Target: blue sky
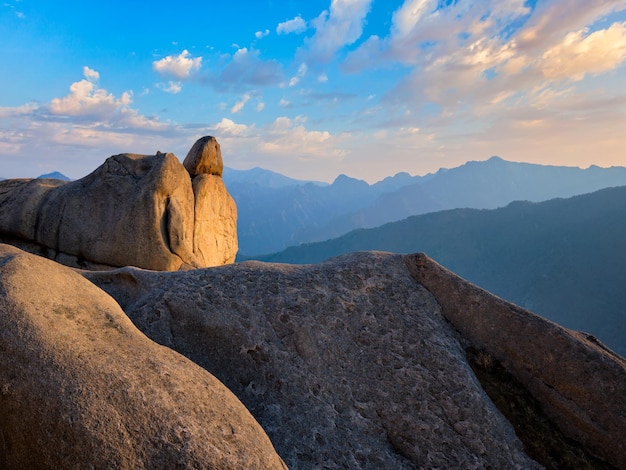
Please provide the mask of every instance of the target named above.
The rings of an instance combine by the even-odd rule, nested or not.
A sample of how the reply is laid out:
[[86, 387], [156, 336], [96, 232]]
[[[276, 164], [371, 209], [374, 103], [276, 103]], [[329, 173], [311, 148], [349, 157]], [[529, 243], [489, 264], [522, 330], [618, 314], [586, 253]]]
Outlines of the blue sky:
[[508, 160], [583, 167], [626, 164], [626, 1], [584, 0], [429, 0], [192, 1], [162, 2], [4, 0], [0, 9], [0, 177], [33, 177], [56, 169], [75, 179], [86, 175], [112, 154], [127, 152], [154, 154], [157, 150], [173, 152], [182, 160], [197, 137], [214, 134], [221, 144], [225, 165], [239, 169], [262, 167], [296, 178], [331, 181], [341, 173], [374, 182], [401, 171], [419, 175], [496, 155]]

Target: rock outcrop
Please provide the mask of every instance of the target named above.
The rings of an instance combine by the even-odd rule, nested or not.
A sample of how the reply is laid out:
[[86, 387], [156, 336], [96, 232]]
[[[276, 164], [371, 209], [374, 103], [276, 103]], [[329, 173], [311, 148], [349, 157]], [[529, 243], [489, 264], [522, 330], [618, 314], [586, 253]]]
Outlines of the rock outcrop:
[[156, 270], [173, 270], [221, 265], [234, 262], [237, 250], [236, 205], [224, 186], [220, 175], [223, 167], [219, 145], [214, 137], [204, 137], [194, 144], [183, 166], [173, 154], [159, 152], [155, 155], [122, 154], [113, 156], [91, 174], [79, 180], [68, 183], [49, 179], [23, 180], [8, 180], [0, 182], [0, 237], [4, 241], [71, 266], [92, 269], [99, 269], [129, 265]]
[[447, 270], [422, 253], [407, 258], [408, 265], [416, 280], [434, 294], [441, 307], [444, 315], [460, 333], [465, 347], [480, 351], [491, 361], [497, 362], [527, 389], [538, 402], [547, 415], [566, 436], [579, 443], [593, 454], [619, 468], [626, 468], [626, 441], [614, 437], [626, 435], [626, 360], [605, 347], [592, 336], [564, 328], [490, 294]]
[[[318, 265], [297, 266], [249, 262], [207, 270], [173, 273], [156, 273], [127, 268], [106, 273], [84, 273], [88, 278], [114, 296], [135, 324], [151, 338], [178, 351], [218, 376], [242, 401], [262, 425], [290, 468], [537, 468], [540, 464], [550, 468], [625, 468], [624, 443], [615, 438], [626, 433], [626, 366], [624, 360], [582, 335], [567, 330], [497, 298], [454, 276], [423, 255], [408, 256], [375, 253], [349, 254]], [[510, 414], [506, 407], [520, 408]]]
[[0, 469], [50, 468], [115, 468], [119, 469], [188, 468], [275, 468], [285, 468], [264, 431], [236, 397], [213, 376], [181, 355], [151, 341], [138, 331], [111, 297], [68, 268], [5, 245], [0, 245]]
[[435, 299], [411, 277], [403, 257], [380, 254], [353, 254], [319, 265], [304, 266], [274, 265], [251, 262], [211, 269], [172, 273], [157, 273], [127, 268], [106, 273], [84, 273], [88, 278], [114, 296], [136, 325], [155, 341], [177, 350], [217, 376], [241, 399], [270, 436], [279, 454], [291, 468], [535, 468], [539, 466], [525, 455], [512, 427], [485, 394], [466, 359], [457, 335], [443, 317]]
[[[626, 467], [626, 451], [619, 437], [626, 433], [626, 362], [589, 336], [564, 329], [469, 284], [422, 255], [395, 255], [377, 252], [349, 254], [318, 265], [295, 266], [254, 262], [180, 272], [157, 272], [128, 267], [109, 271], [74, 271], [7, 246], [0, 246], [0, 468], [69, 468], [84, 467], [149, 468], [281, 468], [284, 464], [270, 443], [291, 468], [581, 468], [610, 469]], [[158, 344], [138, 333], [135, 325]]]

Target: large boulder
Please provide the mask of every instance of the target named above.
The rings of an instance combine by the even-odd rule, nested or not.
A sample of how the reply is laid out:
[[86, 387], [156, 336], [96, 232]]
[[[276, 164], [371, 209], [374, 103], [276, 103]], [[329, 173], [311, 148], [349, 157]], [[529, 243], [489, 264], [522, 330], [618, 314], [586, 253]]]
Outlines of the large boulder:
[[179, 468], [238, 468], [279, 469], [285, 467], [264, 431], [237, 398], [211, 374], [172, 350], [156, 344], [140, 333], [112, 298], [69, 268], [0, 244], [0, 469], [51, 468], [109, 468], [128, 469]]
[[115, 271], [83, 273], [117, 299], [135, 324], [154, 340], [179, 351], [217, 376], [240, 398], [264, 428], [286, 463], [293, 468], [538, 468], [537, 464], [525, 454], [512, 426], [489, 400], [471, 369], [457, 335], [442, 315], [435, 298], [412, 279], [403, 257], [376, 253], [348, 255], [320, 265], [302, 266], [276, 265], [251, 262], [209, 269], [172, 273], [159, 273], [127, 268]]
[[48, 179], [0, 181], [0, 236], [3, 240], [71, 266], [95, 269], [130, 265], [155, 270], [173, 270], [220, 265], [234, 262], [237, 250], [236, 206], [218, 175], [198, 173], [204, 166], [200, 164], [191, 175], [172, 153], [158, 153], [153, 155], [122, 154], [113, 156], [91, 174], [79, 180], [68, 183]]
[[192, 177], [203, 174], [206, 174], [221, 177], [223, 172], [223, 163], [220, 146], [214, 136], [205, 136], [196, 141], [188, 153], [183, 164]]
[[216, 375], [242, 400], [261, 424], [291, 468], [537, 468], [537, 462], [549, 468], [626, 468], [624, 443], [615, 437], [626, 434], [626, 365], [624, 360], [587, 336], [563, 328], [481, 290], [442, 268], [425, 255], [394, 255], [374, 252], [345, 255], [317, 265], [290, 265], [249, 262], [211, 269], [172, 273], [156, 273], [129, 268], [103, 273], [83, 273], [113, 296], [138, 327], [156, 341], [177, 350]]

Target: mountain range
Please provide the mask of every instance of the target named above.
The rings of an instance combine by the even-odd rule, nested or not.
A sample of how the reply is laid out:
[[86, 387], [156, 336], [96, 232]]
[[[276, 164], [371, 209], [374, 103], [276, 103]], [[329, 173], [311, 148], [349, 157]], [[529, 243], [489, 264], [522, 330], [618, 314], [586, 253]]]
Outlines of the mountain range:
[[626, 283], [626, 187], [615, 187], [565, 199], [555, 199], [538, 203], [516, 201], [503, 208], [490, 210], [456, 209], [414, 216], [376, 228], [356, 230], [335, 239], [292, 247], [275, 254], [255, 258], [264, 261], [294, 263], [316, 263], [339, 254], [363, 250], [381, 250], [399, 253], [423, 252], [464, 278], [505, 299], [540, 314], [569, 328], [586, 331], [595, 335], [620, 354], [626, 355], [626, 290], [622, 288]]
[[358, 228], [370, 228], [415, 215], [455, 208], [494, 209], [517, 200], [526, 200], [536, 202], [558, 197], [568, 197], [608, 187], [626, 185], [626, 167], [603, 168], [594, 166], [585, 169], [510, 162], [495, 156], [486, 161], [472, 161], [453, 169], [445, 169], [423, 176], [412, 176], [407, 173], [400, 173], [371, 185], [364, 181], [341, 175], [331, 184], [295, 180], [257, 168], [245, 171], [228, 170], [224, 172], [224, 182], [238, 205], [238, 228], [239, 248], [242, 258], [276, 252], [301, 243], [331, 239]]

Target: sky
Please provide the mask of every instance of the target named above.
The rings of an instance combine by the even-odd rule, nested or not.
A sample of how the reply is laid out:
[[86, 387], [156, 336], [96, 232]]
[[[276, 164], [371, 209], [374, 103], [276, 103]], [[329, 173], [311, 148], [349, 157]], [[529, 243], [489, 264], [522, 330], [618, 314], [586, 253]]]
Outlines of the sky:
[[182, 161], [197, 138], [210, 134], [218, 138], [225, 166], [242, 170], [259, 167], [299, 179], [331, 182], [341, 173], [373, 183], [400, 172], [420, 175], [497, 155], [508, 161], [574, 166], [626, 166], [626, 0], [277, 0], [132, 2], [115, 0], [99, 1], [0, 0], [0, 137], [0, 178], [33, 177], [57, 170], [76, 180], [92, 171], [111, 155], [127, 152], [146, 154], [171, 151]]

